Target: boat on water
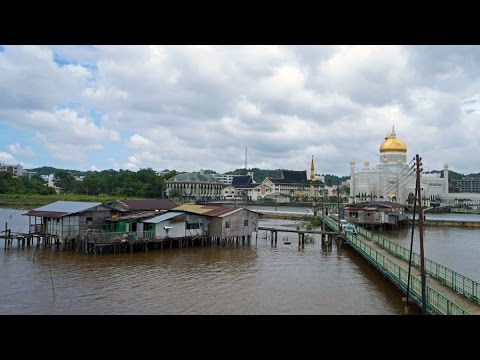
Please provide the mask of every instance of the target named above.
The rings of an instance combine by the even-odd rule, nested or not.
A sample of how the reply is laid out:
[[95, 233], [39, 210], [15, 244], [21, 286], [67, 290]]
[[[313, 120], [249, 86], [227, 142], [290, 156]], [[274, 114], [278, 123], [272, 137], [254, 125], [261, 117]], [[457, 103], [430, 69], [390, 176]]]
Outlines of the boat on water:
[[286, 236], [283, 241], [285, 245], [290, 245], [291, 243], [291, 242]]

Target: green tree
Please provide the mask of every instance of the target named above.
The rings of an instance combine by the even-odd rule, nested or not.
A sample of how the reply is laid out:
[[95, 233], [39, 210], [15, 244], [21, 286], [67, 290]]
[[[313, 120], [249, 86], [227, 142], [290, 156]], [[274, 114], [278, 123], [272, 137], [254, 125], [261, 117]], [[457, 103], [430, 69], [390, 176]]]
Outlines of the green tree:
[[61, 188], [62, 192], [66, 193], [71, 191], [74, 190], [75, 185], [75, 181], [76, 181], [73, 175], [69, 172], [65, 170], [58, 170], [55, 174], [53, 181], [55, 185]]

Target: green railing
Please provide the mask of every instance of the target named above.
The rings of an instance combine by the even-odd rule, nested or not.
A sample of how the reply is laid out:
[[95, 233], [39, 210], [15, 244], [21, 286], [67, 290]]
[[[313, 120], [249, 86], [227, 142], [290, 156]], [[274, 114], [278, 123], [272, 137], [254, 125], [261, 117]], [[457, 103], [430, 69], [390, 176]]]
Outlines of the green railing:
[[[382, 272], [406, 292], [408, 277], [408, 272], [397, 264], [389, 259], [365, 243], [352, 233], [346, 233], [345, 236], [348, 242], [360, 253], [365, 257]], [[427, 311], [433, 314], [454, 315], [469, 315], [467, 311], [446, 298], [432, 288], [426, 285], [426, 297]], [[410, 278], [410, 295], [416, 300], [418, 304], [421, 304], [421, 281], [411, 273]]]
[[[480, 305], [480, 294], [479, 283], [460, 274], [450, 269], [427, 258], [425, 258], [425, 272], [432, 277], [435, 278], [458, 293], [463, 295], [472, 301]], [[409, 261], [410, 251], [406, 248], [369, 231], [360, 227], [357, 228], [358, 233], [380, 246], [398, 258]], [[420, 267], [420, 255], [414, 252], [412, 254], [412, 265], [418, 268]]]
[[[348, 232], [344, 235], [350, 245], [401, 288], [406, 292], [408, 277], [408, 272], [397, 264], [390, 260], [353, 234]], [[426, 284], [426, 295], [427, 311], [434, 314], [455, 315], [464, 315], [469, 314], [466, 310], [452, 302]], [[410, 278], [410, 294], [418, 304], [421, 304], [421, 281], [411, 273]], [[328, 226], [337, 231], [338, 231], [338, 223], [327, 217], [324, 219]]]

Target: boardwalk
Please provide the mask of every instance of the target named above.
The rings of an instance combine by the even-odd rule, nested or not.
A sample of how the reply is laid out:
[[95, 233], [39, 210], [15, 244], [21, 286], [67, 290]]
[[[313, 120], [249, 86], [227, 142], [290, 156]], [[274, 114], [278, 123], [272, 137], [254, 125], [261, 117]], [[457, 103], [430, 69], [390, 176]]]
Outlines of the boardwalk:
[[257, 236], [259, 231], [270, 231], [271, 235], [271, 242], [277, 244], [278, 232], [282, 232], [297, 233], [298, 235], [298, 245], [305, 245], [305, 234], [319, 234], [326, 235], [328, 241], [328, 236], [331, 236], [330, 239], [335, 235], [338, 235], [338, 232], [329, 231], [307, 230], [297, 230], [280, 228], [268, 227], [258, 227]]
[[[427, 311], [431, 314], [459, 315], [466, 314], [480, 315], [480, 285], [474, 281], [443, 266], [425, 258], [425, 271], [428, 276], [426, 284]], [[346, 233], [343, 238], [367, 260], [402, 290], [406, 292], [408, 277], [408, 268], [409, 250], [364, 229], [358, 228], [358, 234]], [[410, 296], [421, 306], [420, 258], [418, 254], [414, 253], [410, 278]], [[328, 226], [335, 230], [339, 228], [337, 222], [326, 216], [325, 221]]]

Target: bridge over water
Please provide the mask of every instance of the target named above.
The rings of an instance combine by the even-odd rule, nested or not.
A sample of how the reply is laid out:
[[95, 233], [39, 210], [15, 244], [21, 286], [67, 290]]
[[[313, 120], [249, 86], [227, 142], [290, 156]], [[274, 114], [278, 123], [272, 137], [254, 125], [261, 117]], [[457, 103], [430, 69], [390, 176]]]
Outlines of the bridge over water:
[[[428, 277], [426, 283], [426, 296], [427, 312], [431, 314], [456, 315], [464, 315], [471, 314], [480, 315], [480, 287], [478, 283], [425, 257], [425, 272]], [[343, 237], [346, 242], [379, 271], [406, 293], [408, 278], [408, 266], [410, 250], [389, 240], [383, 238], [365, 229], [357, 227], [358, 234], [344, 233]], [[420, 255], [413, 252], [410, 279], [410, 297], [421, 306], [422, 305], [420, 267]], [[337, 220], [324, 216], [325, 224], [334, 231], [338, 231], [338, 225]]]

